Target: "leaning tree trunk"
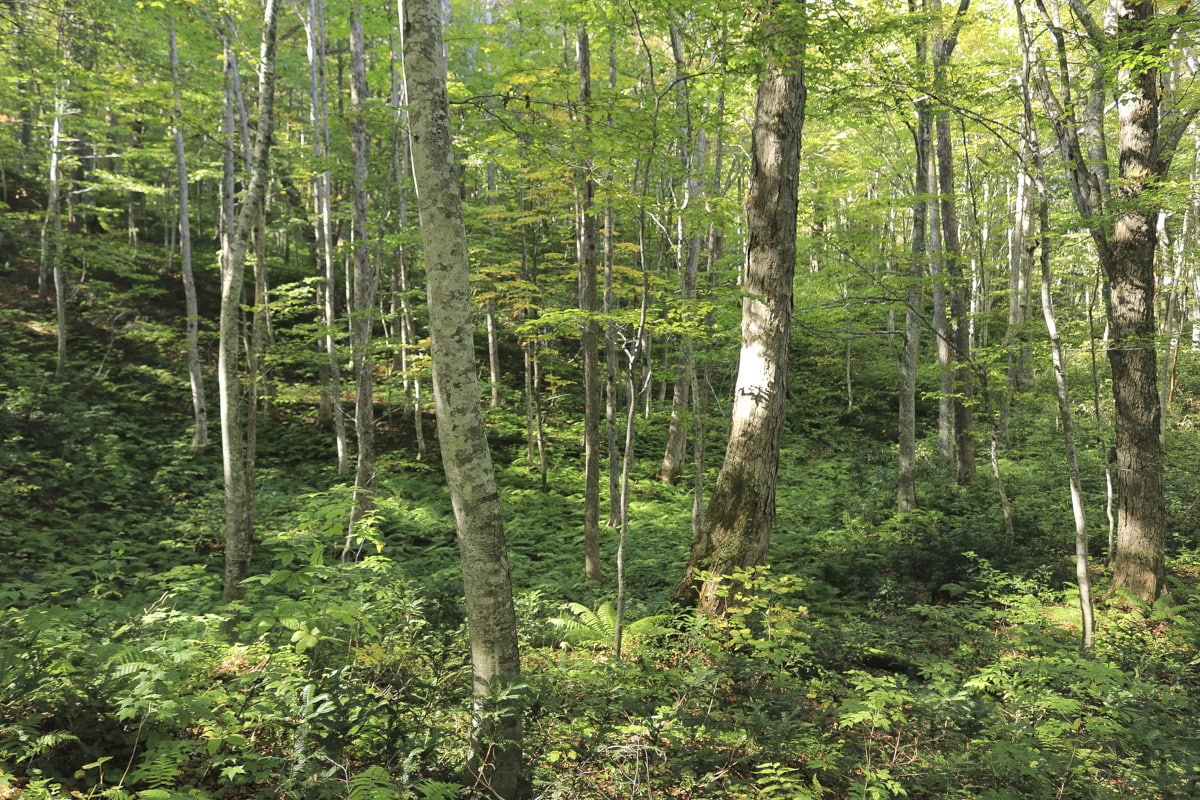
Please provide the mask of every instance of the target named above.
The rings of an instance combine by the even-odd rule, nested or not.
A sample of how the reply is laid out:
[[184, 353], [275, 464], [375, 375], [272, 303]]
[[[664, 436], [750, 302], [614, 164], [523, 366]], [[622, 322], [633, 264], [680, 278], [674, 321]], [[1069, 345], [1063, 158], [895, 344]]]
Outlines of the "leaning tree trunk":
[[[252, 453], [248, 447], [244, 415], [244, 401], [239, 372], [240, 315], [246, 260], [266, 193], [272, 132], [275, 85], [274, 65], [276, 46], [277, 0], [267, 0], [260, 49], [260, 68], [257, 128], [250, 168], [249, 184], [222, 265], [218, 379], [221, 411], [222, 451], [224, 476], [226, 532], [223, 603], [239, 601], [244, 594], [243, 582], [248, 575], [253, 541], [253, 498]], [[232, 629], [231, 623], [226, 623], [226, 632]]]
[[502, 800], [516, 798], [521, 769], [521, 703], [512, 688], [521, 678], [516, 623], [498, 492], [482, 415], [473, 346], [472, 304], [467, 246], [459, 189], [455, 176], [446, 85], [447, 62], [442, 43], [441, 3], [434, 0], [404, 0], [401, 22], [405, 75], [409, 90], [413, 165], [427, 272], [427, 287], [436, 410], [442, 459], [452, 499], [461, 554], [476, 700], [471, 770], [480, 785]]
[[207, 407], [198, 344], [198, 305], [192, 260], [188, 170], [186, 162], [182, 121], [182, 101], [179, 74], [177, 41], [173, 19], [169, 29], [169, 45], [173, 87], [174, 143], [179, 199], [179, 227], [181, 266], [187, 318], [186, 323], [187, 362], [193, 402], [194, 432], [191, 450], [193, 455], [200, 455], [207, 445], [208, 435]]
[[725, 458], [704, 518], [702, 533], [691, 556], [681, 589], [694, 586], [699, 570], [708, 572], [699, 591], [698, 612], [709, 615], [723, 615], [737, 587], [729, 576], [734, 572], [760, 565], [766, 556], [775, 514], [775, 489], [786, 402], [786, 384], [791, 324], [800, 147], [806, 97], [803, 63], [771, 66], [757, 93], [752, 139], [752, 170], [746, 203], [748, 237], [739, 362], [729, 439]]

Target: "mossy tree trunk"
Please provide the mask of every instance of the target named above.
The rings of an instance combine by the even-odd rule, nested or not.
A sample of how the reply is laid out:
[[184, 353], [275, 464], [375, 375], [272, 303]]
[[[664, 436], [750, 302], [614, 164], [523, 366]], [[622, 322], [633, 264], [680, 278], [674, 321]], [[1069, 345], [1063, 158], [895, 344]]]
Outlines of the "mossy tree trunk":
[[516, 798], [520, 778], [522, 717], [520, 699], [507, 690], [521, 679], [515, 614], [498, 491], [485, 432], [473, 346], [472, 300], [466, 235], [452, 149], [446, 80], [447, 63], [442, 41], [441, 4], [435, 0], [404, 0], [402, 20], [404, 66], [410, 104], [412, 156], [426, 266], [434, 392], [441, 454], [452, 501], [461, 556], [476, 702], [473, 757], [469, 766], [479, 786], [502, 800]]

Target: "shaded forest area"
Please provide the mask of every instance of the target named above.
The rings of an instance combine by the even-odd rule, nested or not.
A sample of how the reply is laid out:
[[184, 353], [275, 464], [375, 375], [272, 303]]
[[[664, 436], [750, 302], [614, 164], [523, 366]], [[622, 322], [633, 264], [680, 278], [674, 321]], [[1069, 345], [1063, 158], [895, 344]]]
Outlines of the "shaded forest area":
[[[939, 799], [1192, 798], [1200, 795], [1200, 513], [1198, 216], [1194, 9], [1135, 1], [724, 4], [515, 2], [435, 3], [17, 0], [0, 6], [0, 563], [0, 798], [144, 800], [527, 798]], [[769, 511], [740, 530], [739, 563], [723, 560], [719, 476], [740, 435], [737, 397], [780, 387], [746, 388], [746, 352], [764, 348], [743, 323], [771, 304], [753, 274], [765, 136], [788, 134], [764, 101], [773, 85], [792, 93], [782, 107], [799, 146], [795, 249], [787, 267], [786, 387]], [[456, 438], [467, 423], [430, 379], [453, 356], [474, 355], [487, 447], [481, 457]], [[471, 563], [489, 492], [463, 506], [460, 482], [494, 475], [504, 550]], [[461, 299], [475, 343], [435, 331]], [[432, 215], [461, 205], [460, 226], [435, 229]], [[446, 284], [452, 259], [470, 268], [469, 287]], [[504, 590], [480, 606], [480, 586], [503, 574]], [[449, 72], [439, 78], [440, 22], [444, 20]], [[440, 128], [457, 161], [429, 150]], [[508, 644], [518, 669], [487, 664]]]

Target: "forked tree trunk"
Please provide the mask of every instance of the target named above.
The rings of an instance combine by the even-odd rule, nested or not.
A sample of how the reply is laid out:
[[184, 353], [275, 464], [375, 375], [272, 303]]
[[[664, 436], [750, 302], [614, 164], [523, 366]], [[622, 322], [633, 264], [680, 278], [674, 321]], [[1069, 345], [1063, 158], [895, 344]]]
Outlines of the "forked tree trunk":
[[521, 702], [512, 688], [520, 681], [520, 666], [516, 622], [498, 492], [484, 426], [474, 354], [471, 293], [466, 234], [455, 173], [446, 85], [447, 63], [442, 41], [441, 4], [435, 0], [403, 0], [401, 16], [405, 75], [409, 90], [413, 163], [426, 265], [435, 397], [441, 454], [454, 510], [461, 554], [476, 703], [471, 769], [481, 787], [503, 800], [514, 800], [521, 773]]

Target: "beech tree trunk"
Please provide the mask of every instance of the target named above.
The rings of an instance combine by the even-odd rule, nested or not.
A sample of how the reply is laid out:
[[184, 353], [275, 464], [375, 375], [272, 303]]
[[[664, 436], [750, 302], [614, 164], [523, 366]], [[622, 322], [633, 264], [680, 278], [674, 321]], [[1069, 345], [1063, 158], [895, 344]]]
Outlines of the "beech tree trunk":
[[[278, 13], [277, 0], [266, 0], [260, 50], [258, 120], [250, 169], [249, 183], [221, 267], [221, 300], [219, 334], [218, 378], [220, 398], [226, 534], [223, 602], [227, 604], [241, 599], [244, 594], [242, 583], [248, 575], [253, 544], [253, 451], [248, 445], [244, 409], [245, 402], [238, 369], [241, 326], [240, 316], [246, 260], [266, 193], [274, 117], [276, 29]], [[224, 627], [227, 634], [233, 627], [228, 622]]]
[[366, 124], [367, 87], [362, 22], [362, 6], [356, 3], [351, 9], [349, 22], [351, 69], [351, 148], [352, 152], [353, 242], [352, 302], [351, 306], [352, 356], [356, 390], [355, 409], [355, 425], [357, 456], [354, 495], [342, 560], [349, 560], [353, 556], [355, 540], [359, 538], [358, 528], [364, 516], [375, 508], [376, 466], [373, 388], [372, 328], [376, 289], [376, 273], [371, 261], [367, 223], [368, 200], [366, 187], [368, 146]]
[[[949, 287], [951, 361], [953, 365], [953, 398], [952, 403], [956, 481], [961, 487], [971, 483], [976, 475], [976, 449], [973, 432], [971, 350], [969, 302], [970, 284], [964, 277], [957, 211], [953, 151], [949, 112], [941, 109], [935, 116], [937, 173], [943, 266], [948, 278]], [[939, 88], [945, 86], [946, 74], [970, 0], [960, 0], [949, 30], [935, 40], [933, 57], [934, 83]], [[940, 12], [940, 0], [933, 0], [931, 8], [935, 14]]]
[[179, 208], [179, 237], [182, 276], [187, 317], [186, 321], [187, 363], [193, 403], [194, 421], [194, 432], [191, 450], [193, 455], [200, 455], [207, 445], [208, 435], [207, 407], [198, 346], [198, 306], [192, 259], [188, 169], [186, 164], [182, 118], [182, 101], [179, 74], [177, 41], [173, 18], [169, 30], [169, 45], [173, 87], [174, 147], [177, 172], [177, 185]]
[[516, 622], [498, 491], [485, 432], [473, 346], [472, 304], [466, 235], [450, 137], [449, 107], [446, 86], [447, 62], [443, 46], [441, 6], [437, 0], [402, 0], [401, 20], [405, 74], [409, 91], [413, 164], [426, 266], [435, 398], [441, 455], [452, 500], [461, 555], [476, 702], [473, 758], [469, 766], [479, 785], [503, 800], [516, 798], [521, 772], [521, 702], [511, 687], [521, 679]]
[[936, 115], [938, 181], [943, 264], [949, 283], [951, 358], [953, 365], [953, 398], [952, 402], [956, 484], [966, 486], [974, 481], [976, 474], [976, 449], [973, 431], [971, 355], [970, 326], [968, 303], [970, 287], [964, 275], [956, 207], [955, 176], [949, 114], [943, 111]]
[[[703, 169], [702, 148], [693, 145], [693, 127], [690, 121], [690, 95], [682, 36], [677, 25], [671, 25], [671, 41], [675, 67], [675, 79], [679, 88], [677, 110], [681, 120], [679, 155], [684, 182], [683, 193], [676, 221], [676, 246], [681, 300], [686, 320], [691, 320], [691, 306], [696, 297], [702, 230], [694, 218], [693, 205], [700, 202], [700, 173]], [[680, 353], [671, 393], [672, 399], [667, 441], [658, 476], [660, 481], [674, 485], [680, 479], [687, 450], [687, 421], [695, 364], [692, 334], [686, 331], [680, 334]]]
[[[1055, 82], [1044, 60], [1039, 62], [1034, 88], [1053, 125], [1076, 209], [1087, 224], [1108, 283], [1109, 358], [1113, 388], [1118, 511], [1112, 592], [1129, 594], [1136, 602], [1151, 603], [1165, 592], [1165, 511], [1160, 399], [1157, 385], [1154, 296], [1155, 282], [1156, 221], [1162, 197], [1156, 192], [1185, 131], [1200, 110], [1176, 111], [1165, 127], [1161, 118], [1157, 63], [1171, 45], [1172, 36], [1182, 22], [1188, 4], [1180, 5], [1171, 17], [1156, 20], [1153, 0], [1117, 0], [1109, 6], [1116, 11], [1115, 32], [1110, 32], [1108, 17], [1101, 26], [1081, 2], [1071, 2], [1072, 10], [1095, 54], [1096, 74], [1102, 77], [1113, 53], [1118, 54], [1118, 141], [1119, 185], [1109, 188], [1107, 170], [1089, 165], [1105, 163], [1102, 128], [1092, 122], [1104, 105], [1091, 98], [1083, 106], [1088, 124], [1079, 124], [1065, 34], [1042, 0], [1037, 0], [1038, 9], [1054, 41], [1056, 63]], [[1113, 228], [1103, 222], [1106, 209], [1117, 217]], [[1087, 138], [1089, 157], [1084, 158], [1080, 130]]]
[[[911, 258], [906, 295], [904, 333], [899, 372], [899, 390], [897, 508], [899, 512], [909, 512], [917, 507], [915, 468], [916, 462], [916, 384], [921, 326], [922, 285], [923, 265], [928, 260], [927, 227], [927, 202], [925, 197], [929, 189], [929, 156], [932, 132], [932, 116], [927, 99], [917, 102], [917, 119], [914, 134], [916, 165], [914, 176], [915, 201], [912, 208], [913, 225], [911, 243]], [[918, 44], [919, 52], [924, 50], [923, 42]]]
[[791, 324], [800, 148], [806, 96], [802, 62], [770, 66], [757, 93], [751, 147], [751, 177], [745, 206], [748, 234], [745, 293], [742, 306], [741, 345], [729, 440], [724, 461], [705, 515], [701, 536], [694, 546], [682, 588], [695, 584], [697, 570], [709, 573], [699, 590], [699, 614], [723, 615], [738, 587], [729, 574], [762, 564], [768, 548], [775, 514], [775, 489], [786, 402], [786, 386]]
[[[314, 233], [320, 254], [318, 269], [321, 280], [318, 289], [324, 332], [321, 338], [324, 358], [321, 363], [321, 423], [330, 425], [334, 435], [338, 475], [349, 474], [348, 444], [341, 394], [341, 378], [335, 333], [336, 305], [336, 271], [334, 266], [331, 195], [331, 175], [327, 168], [316, 173], [313, 178]], [[312, 154], [317, 163], [323, 162], [329, 150], [328, 112], [325, 88], [325, 26], [322, 0], [308, 0], [306, 11], [303, 15], [309, 71], [309, 95]]]
[[65, 373], [67, 353], [67, 326], [65, 308], [66, 301], [65, 278], [62, 262], [62, 245], [63, 231], [61, 205], [60, 170], [60, 160], [62, 140], [62, 121], [66, 111], [62, 86], [56, 86], [54, 102], [55, 110], [51, 128], [50, 155], [47, 189], [47, 208], [41, 233], [41, 258], [39, 272], [39, 295], [45, 300], [47, 275], [52, 276], [55, 294], [56, 324], [56, 346], [55, 379], [61, 379]]

